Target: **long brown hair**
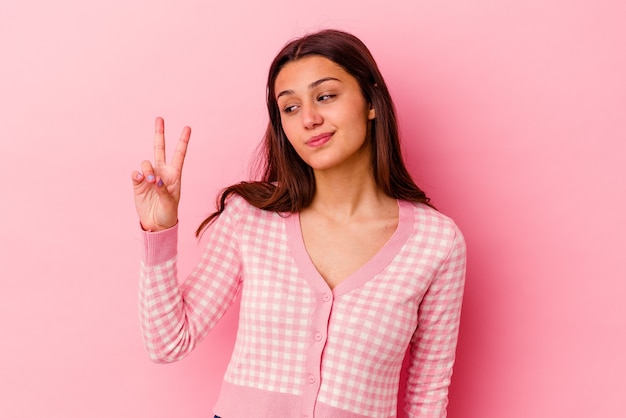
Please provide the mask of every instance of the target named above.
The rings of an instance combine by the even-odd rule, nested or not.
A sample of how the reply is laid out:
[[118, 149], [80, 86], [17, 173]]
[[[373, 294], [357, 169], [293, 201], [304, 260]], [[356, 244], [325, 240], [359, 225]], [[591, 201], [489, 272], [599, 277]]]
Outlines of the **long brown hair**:
[[328, 29], [302, 37], [287, 43], [275, 58], [270, 66], [267, 83], [267, 104], [269, 119], [260, 155], [260, 180], [237, 183], [222, 190], [217, 199], [217, 210], [202, 222], [196, 232], [197, 237], [223, 212], [228, 197], [233, 194], [239, 194], [250, 204], [263, 210], [296, 213], [311, 204], [315, 191], [315, 180], [313, 171], [298, 155], [289, 142], [282, 128], [280, 113], [275, 94], [275, 81], [282, 68], [287, 64], [307, 56], [315, 55], [327, 58], [340, 66], [357, 80], [366, 100], [376, 110], [376, 117], [371, 122], [371, 163], [375, 181], [385, 194], [393, 198], [429, 204], [430, 200], [426, 195], [413, 181], [405, 166], [401, 153], [395, 108], [387, 87], [375, 61], [368, 49], [357, 37], [346, 32]]

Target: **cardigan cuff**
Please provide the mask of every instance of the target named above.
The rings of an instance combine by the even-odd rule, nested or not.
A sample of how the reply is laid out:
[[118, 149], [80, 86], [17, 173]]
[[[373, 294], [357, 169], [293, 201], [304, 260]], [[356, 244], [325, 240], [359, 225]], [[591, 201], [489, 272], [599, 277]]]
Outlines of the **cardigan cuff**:
[[157, 265], [172, 259], [177, 255], [178, 222], [177, 224], [170, 228], [156, 232], [142, 231], [144, 239], [144, 251], [143, 260], [146, 265]]

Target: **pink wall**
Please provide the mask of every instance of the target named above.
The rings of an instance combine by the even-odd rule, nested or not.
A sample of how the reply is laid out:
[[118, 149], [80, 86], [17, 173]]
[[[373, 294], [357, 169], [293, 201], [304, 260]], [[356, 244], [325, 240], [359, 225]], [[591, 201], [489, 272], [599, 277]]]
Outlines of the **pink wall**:
[[353, 31], [370, 46], [388, 80], [398, 106], [409, 163], [418, 180], [442, 210], [457, 219], [469, 244], [469, 268], [458, 355], [449, 408], [450, 418], [616, 418], [626, 416], [623, 379], [626, 373], [626, 220], [626, 4], [623, 0], [379, 1], [352, 0], [304, 2], [120, 0], [109, 2], [27, 0], [4, 2], [0, 10], [0, 176], [2, 180], [0, 277], [0, 417], [209, 417], [232, 344], [236, 314], [232, 313], [196, 351], [181, 363], [165, 366], [150, 364], [140, 344], [136, 304], [139, 239], [128, 173], [151, 154], [152, 125], [155, 115], [164, 115], [172, 140], [185, 123], [194, 127], [186, 168], [181, 219], [181, 270], [188, 273], [201, 249], [191, 232], [209, 210], [218, 188], [242, 178], [264, 126], [264, 80], [269, 61], [287, 39], [318, 28], [335, 27]]

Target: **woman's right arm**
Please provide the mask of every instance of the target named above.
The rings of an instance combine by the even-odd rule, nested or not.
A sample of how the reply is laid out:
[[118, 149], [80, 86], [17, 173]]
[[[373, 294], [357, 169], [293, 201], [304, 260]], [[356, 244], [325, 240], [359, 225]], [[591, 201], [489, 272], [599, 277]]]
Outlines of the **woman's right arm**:
[[177, 226], [156, 233], [144, 232], [145, 249], [140, 272], [139, 303], [140, 321], [144, 345], [151, 360], [158, 363], [166, 363], [179, 360], [189, 354], [217, 323], [234, 301], [240, 289], [242, 267], [239, 254], [237, 217], [239, 212], [235, 204], [229, 204], [224, 212], [215, 221], [205, 235], [208, 241], [201, 259], [182, 285], [178, 286], [176, 259]]
[[144, 253], [141, 265], [139, 301], [141, 328], [145, 347], [151, 359], [156, 362], [171, 362], [186, 356], [208, 332], [222, 316], [235, 298], [239, 289], [240, 265], [234, 231], [235, 223], [231, 214], [225, 213], [216, 220], [208, 234], [209, 238], [206, 251], [201, 260], [182, 286], [178, 285], [176, 261], [177, 249], [177, 221], [182, 169], [190, 134], [190, 128], [184, 127], [172, 161], [169, 165], [165, 159], [164, 123], [162, 118], [157, 118], [155, 123], [154, 164], [149, 161], [142, 162], [140, 171], [133, 171], [132, 178], [136, 207], [144, 236]]

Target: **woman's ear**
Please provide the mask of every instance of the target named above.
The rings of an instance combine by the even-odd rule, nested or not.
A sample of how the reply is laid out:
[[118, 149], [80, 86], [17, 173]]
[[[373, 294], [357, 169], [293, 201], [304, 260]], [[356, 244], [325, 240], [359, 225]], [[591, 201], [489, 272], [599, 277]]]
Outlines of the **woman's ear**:
[[375, 119], [376, 115], [375, 114], [375, 110], [372, 104], [370, 104], [369, 109], [368, 116], [368, 120], [372, 120]]

